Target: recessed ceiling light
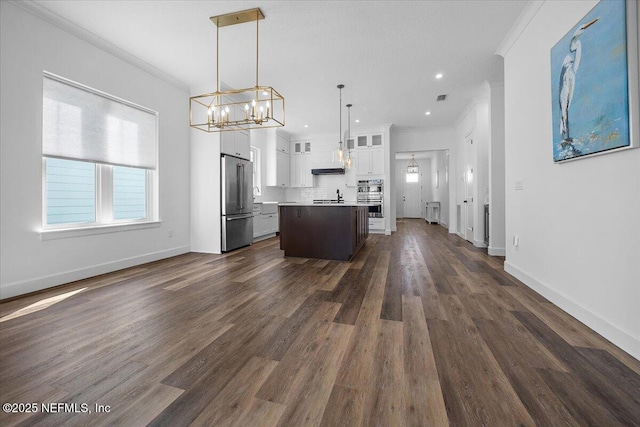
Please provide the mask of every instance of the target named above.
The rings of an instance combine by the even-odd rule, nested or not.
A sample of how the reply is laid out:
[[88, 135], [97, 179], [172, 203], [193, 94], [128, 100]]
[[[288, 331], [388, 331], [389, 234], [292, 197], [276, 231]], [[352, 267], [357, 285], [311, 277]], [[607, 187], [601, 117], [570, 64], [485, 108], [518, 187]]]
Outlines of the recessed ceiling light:
[[428, 110], [425, 114], [426, 116], [427, 114], [427, 116], [431, 114], [430, 110], [429, 112]]
[[306, 128], [310, 127], [306, 124], [303, 126]]
[[441, 79], [443, 76], [443, 74], [441, 73], [439, 73], [435, 75], [436, 80], [437, 79]]
[[356, 119], [355, 122], [358, 123], [361, 121], [358, 119]]

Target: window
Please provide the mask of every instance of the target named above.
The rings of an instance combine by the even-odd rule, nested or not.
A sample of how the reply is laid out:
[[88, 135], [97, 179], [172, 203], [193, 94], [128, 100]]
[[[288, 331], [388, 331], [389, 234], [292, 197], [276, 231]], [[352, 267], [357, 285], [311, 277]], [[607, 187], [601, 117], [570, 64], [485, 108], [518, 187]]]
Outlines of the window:
[[407, 172], [406, 175], [406, 182], [409, 183], [415, 183], [419, 182], [419, 173], [411, 173]]
[[251, 145], [250, 154], [250, 160], [253, 165], [253, 192], [254, 196], [262, 194], [261, 193], [260, 165], [260, 149]]
[[157, 113], [147, 109], [45, 72], [43, 80], [43, 180], [44, 186], [43, 205], [43, 229], [58, 229], [125, 224], [157, 220], [157, 202], [153, 191], [157, 182], [156, 160], [157, 154]]

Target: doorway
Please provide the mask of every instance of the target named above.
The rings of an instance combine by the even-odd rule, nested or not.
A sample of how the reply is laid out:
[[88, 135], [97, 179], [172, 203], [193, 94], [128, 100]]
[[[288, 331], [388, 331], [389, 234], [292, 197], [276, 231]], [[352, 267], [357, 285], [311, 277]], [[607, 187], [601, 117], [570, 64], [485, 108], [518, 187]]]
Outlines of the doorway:
[[421, 218], [422, 197], [421, 174], [419, 173], [409, 173], [405, 171], [404, 176], [403, 207], [404, 217], [409, 218]]

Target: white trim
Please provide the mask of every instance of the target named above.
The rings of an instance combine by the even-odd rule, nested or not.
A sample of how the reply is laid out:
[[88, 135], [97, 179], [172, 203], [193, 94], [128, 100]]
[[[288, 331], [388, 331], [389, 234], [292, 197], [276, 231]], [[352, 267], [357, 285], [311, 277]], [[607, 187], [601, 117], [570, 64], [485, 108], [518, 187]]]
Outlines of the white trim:
[[534, 1], [530, 1], [515, 22], [495, 52], [495, 54], [504, 57], [515, 43], [538, 12], [544, 3], [544, 0], [538, 0]]
[[134, 55], [83, 28], [72, 22], [49, 10], [44, 6], [31, 0], [24, 0], [20, 1], [12, 0], [7, 2], [79, 38], [152, 75], [160, 79], [173, 86], [188, 92], [189, 88], [188, 84], [142, 60]]
[[485, 242], [483, 241], [478, 241], [474, 239], [473, 244], [475, 247], [482, 248], [486, 248], [487, 246]]
[[634, 357], [640, 360], [640, 339], [634, 336], [629, 332], [607, 321], [598, 314], [593, 312], [577, 303], [568, 297], [554, 290], [550, 287], [540, 282], [507, 261], [504, 264], [504, 270], [569, 314], [625, 351]]
[[254, 243], [271, 238], [275, 237], [276, 235], [275, 231], [274, 233], [271, 233], [259, 236], [253, 238], [253, 243]]
[[490, 246], [488, 248], [488, 255], [493, 256], [506, 256], [506, 249], [504, 248], [497, 248]]
[[161, 221], [146, 221], [142, 222], [121, 224], [116, 223], [112, 224], [94, 226], [54, 229], [39, 230], [41, 240], [43, 241], [92, 235], [129, 231], [143, 229], [156, 228], [161, 226]]
[[13, 282], [2, 286], [1, 291], [0, 299], [4, 299], [13, 297], [80, 280], [151, 262], [179, 255], [190, 252], [190, 246], [183, 246], [123, 259], [65, 272], [22, 281]]

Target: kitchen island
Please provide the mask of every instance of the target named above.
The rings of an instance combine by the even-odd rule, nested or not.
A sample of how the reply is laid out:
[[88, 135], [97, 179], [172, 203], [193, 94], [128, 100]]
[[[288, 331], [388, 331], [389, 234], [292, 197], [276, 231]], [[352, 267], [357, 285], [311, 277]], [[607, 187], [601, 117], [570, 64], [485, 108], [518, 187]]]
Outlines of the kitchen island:
[[294, 257], [314, 258], [347, 261], [351, 259], [364, 243], [368, 235], [368, 209], [367, 205], [352, 203], [311, 204], [303, 203], [280, 203], [279, 210], [280, 247], [283, 251], [285, 256]]

